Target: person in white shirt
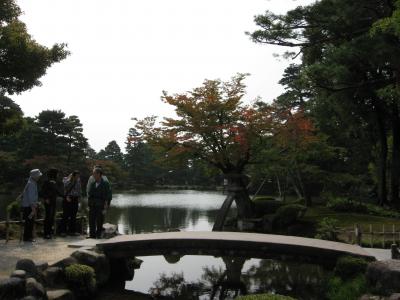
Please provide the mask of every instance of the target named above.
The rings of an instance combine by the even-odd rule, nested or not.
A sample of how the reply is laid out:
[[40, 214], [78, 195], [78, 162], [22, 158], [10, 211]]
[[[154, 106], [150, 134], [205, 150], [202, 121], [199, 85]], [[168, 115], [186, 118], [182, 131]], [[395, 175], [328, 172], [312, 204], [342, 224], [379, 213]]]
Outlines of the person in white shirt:
[[30, 171], [30, 176], [22, 194], [21, 203], [22, 210], [24, 223], [24, 231], [23, 240], [26, 242], [34, 242], [33, 237], [34, 220], [36, 216], [38, 203], [38, 190], [37, 183], [42, 175], [41, 171], [38, 169], [34, 169]]

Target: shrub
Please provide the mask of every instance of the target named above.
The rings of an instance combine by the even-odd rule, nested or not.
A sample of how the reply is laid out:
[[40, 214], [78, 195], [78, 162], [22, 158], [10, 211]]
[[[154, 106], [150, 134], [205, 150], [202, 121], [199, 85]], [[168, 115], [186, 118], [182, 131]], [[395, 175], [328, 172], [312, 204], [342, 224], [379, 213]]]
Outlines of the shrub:
[[296, 300], [293, 298], [288, 296], [284, 296], [275, 294], [258, 294], [254, 295], [252, 295], [242, 296], [235, 299], [239, 300]]
[[368, 209], [365, 204], [359, 203], [346, 198], [336, 197], [338, 198], [333, 198], [328, 201], [327, 206], [327, 207], [340, 212], [347, 212], [364, 213], [368, 213]]
[[267, 214], [272, 214], [276, 212], [280, 207], [284, 206], [284, 203], [280, 201], [274, 200], [265, 200], [261, 201], [255, 201], [254, 203], [255, 211], [257, 216], [263, 216]]
[[12, 201], [7, 207], [7, 211], [11, 219], [18, 219], [20, 218], [20, 214], [21, 210], [20, 201], [16, 200]]
[[361, 258], [358, 258], [350, 256], [344, 256], [339, 258], [337, 262], [334, 270], [335, 274], [336, 275], [343, 279], [347, 279], [355, 277], [358, 275], [363, 274], [365, 273], [368, 263], [367, 261]]
[[400, 214], [398, 212], [391, 210], [386, 209], [380, 206], [375, 205], [371, 204], [366, 204], [367, 209], [369, 214], [372, 215], [384, 217], [396, 218], [400, 218]]
[[95, 292], [96, 288], [96, 284], [95, 273], [93, 268], [89, 266], [78, 264], [73, 264], [65, 269], [65, 275], [67, 284], [78, 298], [85, 299], [91, 297]]
[[273, 217], [273, 224], [280, 227], [291, 225], [297, 222], [299, 218], [303, 217], [307, 209], [305, 206], [297, 204], [289, 204], [291, 205], [286, 205], [281, 207], [278, 209]]
[[275, 201], [277, 200], [273, 197], [269, 196], [258, 196], [256, 197], [255, 197], [254, 201], [257, 202], [271, 201]]
[[366, 280], [364, 276], [359, 276], [351, 280], [345, 281], [338, 277], [333, 277], [329, 280], [328, 284], [327, 295], [327, 299], [332, 300], [356, 300], [360, 298], [363, 294], [367, 293], [367, 287]]
[[319, 222], [317, 229], [317, 234], [314, 238], [320, 239], [333, 241], [337, 241], [338, 239], [338, 231], [339, 229], [338, 224], [338, 220], [337, 220], [333, 218], [326, 217], [326, 218]]
[[346, 198], [342, 198], [338, 197], [339, 198], [334, 198], [330, 199], [327, 203], [327, 207], [339, 212], [356, 213], [367, 214], [377, 216], [395, 218], [400, 218], [400, 213], [395, 211], [386, 209], [380, 206], [366, 203], [360, 203]]

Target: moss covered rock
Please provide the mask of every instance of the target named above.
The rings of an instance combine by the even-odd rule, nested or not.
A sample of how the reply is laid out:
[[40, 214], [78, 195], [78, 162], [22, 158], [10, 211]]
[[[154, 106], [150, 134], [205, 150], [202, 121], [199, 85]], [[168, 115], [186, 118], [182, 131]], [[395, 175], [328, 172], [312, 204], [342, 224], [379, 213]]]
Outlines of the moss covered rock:
[[65, 268], [65, 275], [66, 281], [69, 287], [74, 293], [76, 297], [81, 299], [85, 299], [89, 298], [95, 294], [96, 290], [96, 281], [94, 269], [90, 266], [78, 264], [74, 264]]
[[107, 283], [110, 277], [110, 265], [109, 260], [104, 254], [89, 250], [80, 249], [76, 251], [70, 255], [77, 260], [79, 264], [87, 265], [93, 268], [95, 272], [96, 276], [97, 286], [101, 286]]

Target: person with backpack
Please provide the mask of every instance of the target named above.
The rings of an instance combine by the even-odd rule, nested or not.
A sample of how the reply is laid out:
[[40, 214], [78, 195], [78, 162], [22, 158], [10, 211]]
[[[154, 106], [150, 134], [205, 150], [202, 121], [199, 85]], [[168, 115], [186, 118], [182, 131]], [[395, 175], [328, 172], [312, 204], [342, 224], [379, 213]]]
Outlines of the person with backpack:
[[30, 171], [30, 176], [27, 183], [21, 196], [21, 205], [24, 223], [24, 228], [23, 241], [28, 242], [34, 242], [33, 235], [33, 231], [35, 218], [37, 213], [38, 201], [38, 187], [37, 183], [42, 175], [41, 171], [38, 169], [34, 169]]
[[63, 215], [61, 225], [61, 235], [64, 236], [68, 234], [72, 236], [76, 236], [80, 234], [76, 231], [76, 218], [79, 207], [79, 204], [82, 192], [80, 177], [79, 171], [74, 171], [67, 177], [63, 178], [64, 190], [63, 211]]
[[112, 199], [112, 194], [110, 184], [108, 181], [103, 178], [103, 173], [102, 169], [97, 167], [93, 172], [93, 177], [94, 181], [89, 182], [87, 189], [88, 196], [89, 216], [89, 238], [101, 238], [103, 229], [103, 225], [105, 214], [109, 206]]
[[60, 190], [58, 182], [57, 183], [58, 170], [54, 168], [50, 168], [47, 173], [47, 180], [43, 183], [40, 194], [44, 201], [45, 212], [44, 227], [44, 239], [51, 239], [54, 232], [54, 228], [56, 209], [56, 203], [57, 197], [63, 197], [63, 193]]

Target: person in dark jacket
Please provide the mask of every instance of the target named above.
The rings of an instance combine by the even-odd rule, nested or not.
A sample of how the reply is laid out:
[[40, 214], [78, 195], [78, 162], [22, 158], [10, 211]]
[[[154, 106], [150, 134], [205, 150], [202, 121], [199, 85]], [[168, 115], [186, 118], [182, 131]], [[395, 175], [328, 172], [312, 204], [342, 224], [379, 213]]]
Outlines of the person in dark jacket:
[[56, 208], [56, 201], [57, 197], [62, 197], [63, 195], [58, 185], [57, 180], [58, 170], [54, 168], [50, 168], [47, 173], [47, 180], [43, 184], [41, 190], [41, 196], [44, 200], [45, 211], [44, 230], [44, 239], [51, 239], [54, 232], [54, 228]]
[[111, 188], [109, 182], [102, 178], [103, 173], [101, 168], [95, 168], [93, 172], [94, 181], [89, 184], [88, 189], [88, 195], [89, 217], [89, 238], [101, 238], [104, 219], [104, 216], [110, 204], [112, 197]]
[[82, 190], [79, 171], [73, 171], [69, 176], [64, 178], [63, 180], [65, 195], [63, 203], [63, 216], [61, 224], [61, 235], [65, 236], [67, 232], [69, 235], [74, 236], [80, 235], [79, 234], [76, 229], [76, 218], [79, 206], [79, 202], [82, 192]]

